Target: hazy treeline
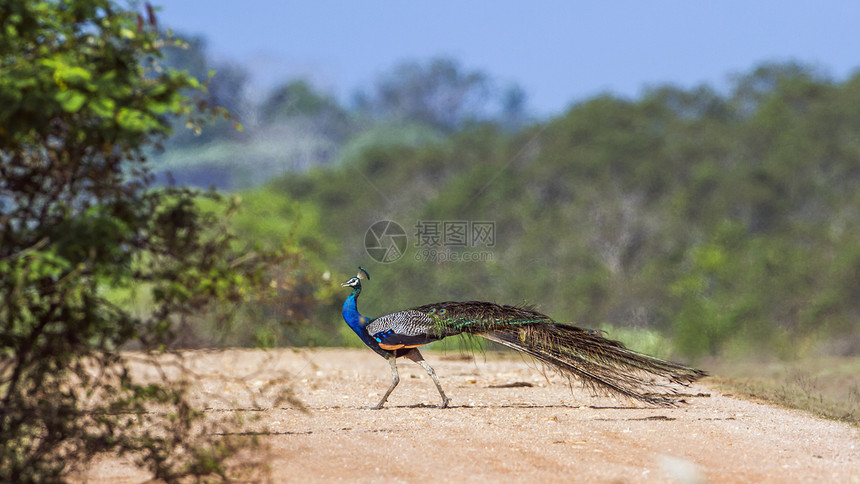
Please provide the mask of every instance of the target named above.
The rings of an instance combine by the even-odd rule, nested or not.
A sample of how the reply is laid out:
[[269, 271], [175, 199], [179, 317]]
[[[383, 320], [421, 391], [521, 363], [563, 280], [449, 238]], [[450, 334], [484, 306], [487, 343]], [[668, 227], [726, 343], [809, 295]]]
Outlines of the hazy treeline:
[[156, 161], [164, 176], [168, 170], [177, 182], [224, 189], [239, 189], [263, 183], [273, 176], [302, 171], [316, 165], [333, 163], [369, 144], [382, 140], [419, 144], [445, 137], [471, 124], [490, 121], [511, 131], [521, 128], [528, 118], [526, 93], [517, 84], [501, 85], [486, 73], [465, 69], [456, 60], [442, 58], [425, 61], [403, 61], [377, 77], [371, 84], [352, 93], [348, 102], [343, 102], [304, 79], [290, 79], [262, 94], [250, 92], [249, 75], [241, 65], [229, 61], [213, 62], [207, 57], [205, 40], [192, 36], [183, 46], [167, 47], [166, 65], [183, 70], [200, 79], [207, 79], [208, 94], [202, 99], [206, 104], [227, 107], [232, 117], [197, 131], [177, 125], [176, 132]]
[[[788, 357], [825, 351], [846, 354], [860, 353], [860, 190], [860, 75], [839, 83], [801, 64], [765, 64], [733, 79], [731, 89], [654, 87], [635, 100], [602, 95], [576, 104], [560, 117], [527, 123], [526, 95], [520, 89], [494, 90], [489, 75], [466, 71], [450, 60], [398, 65], [347, 107], [302, 81], [288, 82], [260, 105], [254, 127], [197, 145], [195, 156], [180, 142], [165, 154], [165, 166], [181, 175], [249, 169], [260, 177], [224, 186], [263, 185], [242, 192], [247, 210], [238, 221], [247, 237], [271, 243], [290, 237], [302, 247], [309, 298], [298, 310], [282, 300], [246, 321], [270, 343], [349, 344], [338, 314], [340, 293], [334, 285], [364, 264], [374, 276], [363, 295], [363, 310], [370, 315], [444, 299], [482, 299], [510, 303], [531, 302], [558, 319], [590, 327], [636, 328], [669, 337], [676, 352], [690, 356], [763, 350]], [[393, 220], [406, 230], [408, 242], [402, 259], [386, 264], [376, 262], [365, 252], [365, 233], [378, 220]], [[427, 242], [426, 222], [492, 222], [494, 240], [455, 245]], [[299, 151], [302, 145], [306, 161], [270, 169]], [[269, 140], [264, 133], [278, 131], [283, 135]]]

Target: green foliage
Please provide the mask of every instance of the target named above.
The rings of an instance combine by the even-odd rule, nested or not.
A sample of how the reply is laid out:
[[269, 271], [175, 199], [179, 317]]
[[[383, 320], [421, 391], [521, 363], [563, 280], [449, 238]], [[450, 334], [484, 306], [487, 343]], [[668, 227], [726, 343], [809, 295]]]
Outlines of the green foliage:
[[[357, 263], [366, 264], [375, 277], [362, 296], [364, 313], [371, 315], [445, 299], [480, 299], [510, 303], [539, 303], [544, 312], [585, 327], [631, 327], [643, 334], [664, 334], [658, 354], [680, 353], [687, 356], [770, 352], [782, 357], [804, 356], [832, 347], [845, 354], [857, 353], [858, 276], [858, 196], [860, 75], [838, 84], [800, 65], [765, 65], [736, 79], [733, 92], [724, 96], [705, 86], [686, 91], [669, 86], [653, 89], [637, 101], [601, 96], [574, 106], [563, 116], [512, 134], [489, 125], [471, 126], [422, 144], [377, 142], [356, 144], [341, 164], [275, 180], [271, 185], [278, 193], [317, 208], [325, 237], [342, 242], [331, 263], [348, 274]], [[495, 221], [496, 244], [490, 261], [426, 263], [414, 233], [417, 220]], [[375, 264], [363, 250], [363, 235], [370, 225], [386, 218], [402, 224], [410, 238], [406, 256], [393, 264]], [[630, 334], [632, 347], [639, 336]]]
[[603, 331], [602, 336], [611, 339], [625, 342], [626, 346], [635, 351], [661, 358], [671, 358], [673, 351], [673, 341], [657, 330], [651, 329], [640, 328], [604, 325], [601, 329]]
[[341, 135], [348, 131], [349, 115], [334, 99], [329, 96], [316, 92], [307, 81], [296, 80], [287, 83], [273, 91], [263, 103], [261, 115], [266, 122], [299, 118], [305, 123], [312, 124], [325, 124], [331, 130]]
[[[0, 482], [64, 481], [72, 471], [104, 452], [129, 454], [155, 478], [172, 482], [188, 476], [226, 478], [224, 459], [240, 445], [230, 439], [214, 440], [211, 427], [187, 401], [186, 383], [173, 379], [151, 384], [134, 381], [121, 349], [133, 344], [154, 356], [174, 343], [193, 319], [205, 313], [215, 320], [228, 320], [236, 305], [254, 300], [269, 281], [267, 269], [286, 256], [286, 250], [251, 250], [235, 238], [223, 215], [201, 209], [201, 198], [223, 205], [220, 195], [179, 188], [151, 189], [146, 153], [164, 140], [176, 115], [195, 116], [192, 122], [207, 117], [188, 96], [201, 86], [188, 74], [158, 67], [161, 47], [170, 40], [158, 35], [151, 9], [146, 18], [107, 0], [0, 2], [0, 70], [0, 262]], [[148, 303], [144, 312], [118, 302], [137, 294]]]
[[336, 316], [332, 306], [334, 291], [340, 285], [332, 280], [327, 261], [335, 252], [334, 244], [321, 235], [322, 222], [314, 206], [294, 201], [270, 190], [264, 189], [232, 197], [241, 210], [230, 219], [230, 226], [240, 237], [240, 244], [251, 243], [259, 251], [282, 250], [283, 257], [279, 265], [267, 273], [267, 291], [258, 294], [255, 304], [241, 307], [236, 317], [222, 323], [205, 317], [196, 321], [194, 333], [200, 341], [195, 344], [201, 345], [274, 347], [288, 344], [297, 345], [329, 345], [338, 340], [310, 323], [313, 316], [327, 311]]
[[371, 93], [357, 93], [356, 100], [360, 111], [387, 119], [406, 120], [419, 123], [450, 132], [460, 128], [466, 123], [478, 119], [490, 97], [490, 89], [489, 80], [485, 74], [479, 71], [465, 72], [455, 60], [438, 58], [425, 63], [411, 62], [400, 63], [378, 81]]
[[[265, 203], [275, 207], [280, 196], [314, 221], [315, 241], [335, 250], [306, 249], [326, 261], [311, 264], [317, 274], [339, 267], [350, 273], [357, 262], [373, 265], [363, 246], [365, 232], [376, 221], [387, 219], [400, 223], [410, 236], [407, 254], [393, 265], [378, 265], [373, 274], [398, 290], [368, 290], [361, 300], [368, 315], [444, 299], [473, 299], [537, 303], [554, 317], [588, 327], [631, 328], [630, 339], [657, 332], [668, 337], [660, 354], [679, 353], [692, 357], [765, 351], [784, 357], [809, 355], [828, 347], [846, 355], [860, 351], [857, 327], [858, 257], [857, 179], [860, 162], [860, 75], [837, 84], [809, 67], [794, 63], [761, 65], [734, 78], [727, 95], [705, 85], [689, 89], [658, 85], [636, 100], [603, 95], [573, 105], [564, 115], [523, 129], [523, 94], [513, 89], [505, 103], [510, 119], [490, 115], [495, 98], [488, 75], [464, 69], [454, 61], [439, 59], [399, 64], [356, 98], [352, 111], [301, 80], [285, 84], [266, 102], [267, 121], [243, 144], [219, 143], [193, 153], [176, 151], [163, 160], [184, 179], [204, 185], [241, 173], [233, 187], [253, 185], [277, 172], [290, 171], [263, 187]], [[414, 232], [420, 220], [495, 222], [496, 244], [483, 262], [427, 263]], [[335, 306], [325, 303], [311, 310], [312, 327], [297, 325], [286, 331], [270, 327], [260, 337], [266, 340], [337, 344], [355, 342], [343, 329]], [[267, 217], [252, 217], [244, 231], [251, 238], [288, 233], [287, 227], [268, 227]], [[453, 248], [454, 256], [470, 250]]]

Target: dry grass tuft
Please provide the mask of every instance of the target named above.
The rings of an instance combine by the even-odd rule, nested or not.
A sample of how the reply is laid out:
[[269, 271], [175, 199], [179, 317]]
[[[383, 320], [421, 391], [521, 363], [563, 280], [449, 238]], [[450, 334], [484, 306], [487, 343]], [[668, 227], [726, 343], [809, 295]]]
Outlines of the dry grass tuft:
[[723, 391], [763, 400], [783, 406], [803, 410], [822, 417], [847, 422], [860, 428], [860, 357], [844, 358], [831, 357], [799, 360], [790, 362], [775, 362], [737, 361], [710, 365], [709, 369], [715, 375], [708, 380]]

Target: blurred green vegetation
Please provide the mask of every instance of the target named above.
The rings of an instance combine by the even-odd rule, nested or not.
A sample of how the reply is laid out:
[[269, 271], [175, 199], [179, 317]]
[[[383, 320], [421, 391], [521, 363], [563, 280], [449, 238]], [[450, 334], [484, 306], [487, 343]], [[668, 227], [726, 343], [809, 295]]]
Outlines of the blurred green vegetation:
[[[362, 295], [361, 310], [372, 316], [420, 304], [449, 299], [478, 299], [509, 303], [534, 303], [558, 320], [594, 328], [611, 328], [610, 335], [655, 354], [687, 356], [765, 354], [786, 358], [824, 353], [846, 355], [860, 353], [860, 184], [860, 75], [838, 83], [803, 65], [766, 63], [737, 78], [725, 95], [705, 86], [687, 90], [669, 86], [653, 88], [635, 100], [601, 96], [573, 105], [564, 115], [512, 131], [493, 119], [463, 124], [449, 133], [417, 123], [374, 124], [371, 131], [357, 131], [338, 162], [276, 177], [261, 187], [242, 192], [244, 198], [260, 197], [261, 204], [249, 205], [248, 220], [241, 232], [254, 239], [286, 237], [292, 228], [271, 218], [303, 217], [307, 256], [313, 259], [318, 278], [326, 272], [335, 284], [351, 275], [360, 263], [374, 275]], [[490, 251], [490, 261], [433, 263], [423, 260], [415, 225], [421, 220], [495, 222], [495, 247], [455, 249]], [[374, 222], [387, 219], [400, 223], [410, 237], [405, 257], [391, 264], [377, 263], [364, 252], [364, 234]], [[341, 322], [338, 302], [314, 310], [307, 326], [296, 330], [311, 344], [336, 345], [357, 343]], [[402, 133], [407, 125], [410, 134], [399, 144], [384, 132]], [[293, 207], [294, 213], [275, 213], [280, 206]]]
[[[241, 422], [211, 422], [187, 397], [191, 376], [179, 361], [167, 372], [156, 359], [174, 345], [186, 345], [209, 329], [232, 325], [231, 316], [244, 316], [242, 306], [277, 295], [293, 304], [306, 298], [309, 285], [297, 278], [302, 266], [296, 246], [282, 240], [269, 247], [236, 237], [228, 220], [237, 207], [221, 194], [184, 187], [154, 187], [148, 154], [158, 149], [173, 132], [172, 126], [185, 122], [194, 130], [214, 116], [230, 117], [215, 102], [218, 89], [207, 90], [195, 76], [163, 65], [163, 49], [178, 40], [161, 32], [150, 4], [125, 5], [111, 0], [34, 0], [26, 2], [0, 2], [0, 64], [3, 74], [0, 78], [0, 482], [66, 482], [101, 455], [127, 456], [156, 481], [230, 480], [238, 468], [227, 460], [240, 449], [257, 446], [251, 439], [235, 438]], [[144, 382], [132, 378], [132, 365], [149, 365], [155, 377]], [[267, 342], [264, 324], [253, 324], [253, 338]], [[131, 348], [144, 350], [131, 359], [123, 350]]]

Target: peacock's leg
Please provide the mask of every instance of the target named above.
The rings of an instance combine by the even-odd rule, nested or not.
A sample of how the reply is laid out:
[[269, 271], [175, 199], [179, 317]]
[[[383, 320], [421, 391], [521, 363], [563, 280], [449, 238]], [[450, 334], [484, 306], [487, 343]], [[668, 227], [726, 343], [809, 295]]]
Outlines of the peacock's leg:
[[418, 349], [413, 349], [405, 355], [406, 357], [422, 366], [433, 380], [442, 399], [442, 403], [438, 408], [446, 408], [449, 402], [449, 398], [445, 394], [441, 386], [434, 370], [423, 358]]
[[396, 357], [392, 357], [388, 359], [390, 364], [392, 373], [392, 383], [382, 398], [379, 402], [373, 409], [381, 409], [389, 396], [398, 384], [400, 379], [396, 365]]

